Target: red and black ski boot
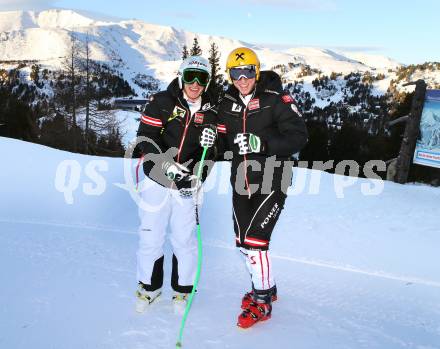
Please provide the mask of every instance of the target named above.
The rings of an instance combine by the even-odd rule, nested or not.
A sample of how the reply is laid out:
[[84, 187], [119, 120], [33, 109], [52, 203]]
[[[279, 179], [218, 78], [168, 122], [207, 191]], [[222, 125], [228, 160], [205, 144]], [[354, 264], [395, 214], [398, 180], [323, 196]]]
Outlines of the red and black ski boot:
[[272, 305], [269, 303], [263, 303], [251, 302], [246, 309], [245, 308], [238, 318], [237, 326], [241, 328], [246, 329], [252, 326], [258, 322], [267, 320], [271, 318]]
[[[248, 292], [243, 296], [241, 305], [241, 309], [247, 309], [250, 303], [254, 302], [254, 291], [252, 290], [249, 292]], [[276, 286], [273, 286], [269, 291], [271, 295], [271, 302], [275, 302], [277, 299], [277, 290]]]

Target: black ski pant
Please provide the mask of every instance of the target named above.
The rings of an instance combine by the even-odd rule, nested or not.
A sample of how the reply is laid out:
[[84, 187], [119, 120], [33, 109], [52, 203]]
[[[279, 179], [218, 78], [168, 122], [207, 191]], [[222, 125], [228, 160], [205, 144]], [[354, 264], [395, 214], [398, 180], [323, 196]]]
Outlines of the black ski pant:
[[268, 250], [271, 235], [276, 223], [283, 208], [286, 198], [286, 194], [280, 189], [276, 189], [267, 194], [263, 194], [259, 191], [251, 195], [250, 197], [233, 192], [233, 215], [234, 229], [236, 237], [236, 246], [251, 250], [259, 250], [264, 251]]

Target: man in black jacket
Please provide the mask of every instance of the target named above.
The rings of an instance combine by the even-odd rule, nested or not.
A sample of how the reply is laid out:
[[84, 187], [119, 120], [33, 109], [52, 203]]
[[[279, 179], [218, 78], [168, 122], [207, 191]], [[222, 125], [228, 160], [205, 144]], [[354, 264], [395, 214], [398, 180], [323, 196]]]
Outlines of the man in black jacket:
[[268, 71], [260, 71], [260, 62], [255, 52], [248, 48], [238, 48], [231, 52], [227, 60], [227, 72], [232, 83], [218, 108], [218, 130], [226, 149], [232, 150], [233, 154], [231, 169], [231, 183], [233, 187], [233, 215], [236, 245], [242, 253], [252, 280], [252, 290], [242, 298], [242, 312], [238, 318], [238, 327], [247, 328], [258, 322], [269, 319], [272, 311], [272, 301], [277, 300], [276, 288], [269, 251], [269, 244], [272, 232], [284, 205], [287, 189], [291, 183], [292, 167], [291, 156], [300, 151], [307, 141], [307, 131], [301, 115], [292, 97], [288, 94], [283, 92], [280, 78], [276, 73]]
[[[170, 239], [173, 249], [172, 274], [171, 282], [174, 292], [173, 299], [177, 310], [182, 310], [192, 289], [197, 263], [197, 241], [195, 233], [195, 201], [191, 197], [196, 195], [201, 184], [194, 175], [204, 147], [211, 147], [214, 143], [216, 135], [215, 127], [209, 126], [215, 123], [215, 112], [212, 112], [213, 100], [206, 92], [210, 81], [211, 67], [205, 57], [193, 56], [184, 60], [179, 70], [178, 77], [171, 82], [166, 91], [162, 91], [151, 97], [142, 114], [138, 132], [139, 147], [143, 155], [142, 160], [145, 177], [140, 188], [141, 202], [139, 213], [141, 224], [139, 230], [140, 238], [137, 256], [137, 278], [139, 285], [137, 296], [136, 310], [141, 313], [160, 295], [163, 282], [163, 267], [164, 257], [163, 248], [167, 227], [170, 227]], [[206, 170], [202, 177], [202, 182], [207, 176]]]

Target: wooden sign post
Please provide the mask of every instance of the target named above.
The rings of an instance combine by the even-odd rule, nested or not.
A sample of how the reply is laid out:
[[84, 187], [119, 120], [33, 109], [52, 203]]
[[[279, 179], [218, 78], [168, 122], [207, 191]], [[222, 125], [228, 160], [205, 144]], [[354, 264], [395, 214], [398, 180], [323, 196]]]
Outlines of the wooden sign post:
[[396, 174], [394, 180], [397, 183], [403, 184], [407, 182], [410, 168], [414, 154], [416, 144], [420, 129], [420, 124], [425, 98], [427, 86], [424, 80], [419, 80], [415, 83], [416, 85], [415, 92], [413, 97], [411, 109], [406, 125], [405, 131], [396, 165]]

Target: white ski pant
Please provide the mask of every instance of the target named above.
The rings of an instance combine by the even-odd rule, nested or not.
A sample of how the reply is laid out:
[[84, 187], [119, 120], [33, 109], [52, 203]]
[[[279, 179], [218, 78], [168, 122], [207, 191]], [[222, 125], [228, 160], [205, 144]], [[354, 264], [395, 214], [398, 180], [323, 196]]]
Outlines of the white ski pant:
[[139, 229], [139, 247], [137, 253], [137, 280], [147, 285], [151, 284], [152, 275], [155, 262], [164, 255], [163, 247], [165, 242], [166, 233], [168, 227], [170, 233], [169, 238], [172, 246], [173, 252], [178, 262], [178, 285], [193, 285], [197, 266], [197, 239], [195, 231], [196, 224], [195, 211], [195, 201], [191, 198], [181, 198], [177, 190], [166, 188], [146, 177], [142, 182], [140, 190], [140, 195], [143, 202], [139, 207], [139, 215], [141, 223]]
[[264, 251], [254, 250], [250, 250], [243, 248], [239, 248], [241, 254], [244, 259], [247, 269], [250, 274], [254, 288], [257, 290], [268, 290], [275, 286], [275, 282], [274, 278], [271, 258], [268, 250]]

